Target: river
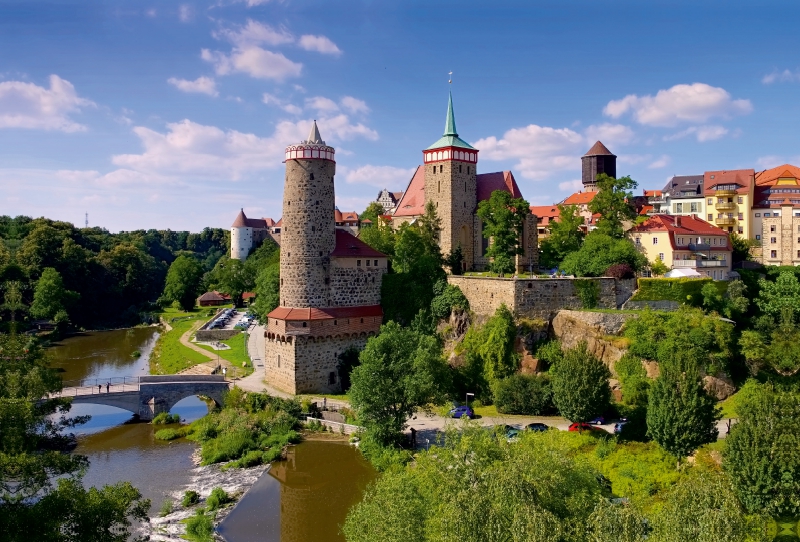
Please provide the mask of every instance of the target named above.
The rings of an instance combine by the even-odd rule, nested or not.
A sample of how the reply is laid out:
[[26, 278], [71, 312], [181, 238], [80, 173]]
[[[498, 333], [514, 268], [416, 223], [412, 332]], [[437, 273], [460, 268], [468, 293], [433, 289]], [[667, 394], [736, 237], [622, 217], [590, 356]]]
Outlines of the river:
[[[344, 540], [339, 531], [350, 506], [359, 500], [365, 487], [377, 474], [353, 447], [339, 441], [311, 441], [290, 448], [288, 461], [274, 463], [272, 468], [260, 478], [220, 526], [220, 531], [228, 542], [300, 542]], [[153, 426], [145, 423], [130, 423], [133, 414], [107, 405], [74, 405], [72, 412], [77, 415], [90, 414], [93, 420], [76, 430], [78, 441], [76, 452], [87, 456], [91, 462], [83, 482], [88, 486], [99, 486], [129, 479], [158, 510], [168, 494], [189, 484], [193, 465], [191, 457], [196, 445], [184, 439], [167, 442], [154, 440]], [[65, 381], [92, 379], [102, 383], [113, 377], [148, 375], [150, 354], [158, 337], [157, 328], [136, 329], [85, 333], [62, 340], [47, 351], [53, 367], [57, 368]], [[172, 410], [188, 422], [207, 414], [206, 405], [195, 396], [179, 402]], [[142, 354], [138, 357], [130, 356], [136, 350]]]

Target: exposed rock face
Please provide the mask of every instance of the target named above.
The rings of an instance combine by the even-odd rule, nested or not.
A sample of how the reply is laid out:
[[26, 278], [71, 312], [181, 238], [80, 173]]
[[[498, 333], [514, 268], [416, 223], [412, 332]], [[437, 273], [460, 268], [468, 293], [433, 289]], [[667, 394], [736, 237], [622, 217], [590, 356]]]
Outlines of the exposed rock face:
[[625, 322], [637, 315], [633, 314], [617, 314], [564, 310], [560, 310], [551, 323], [553, 335], [560, 340], [563, 349], [575, 348], [581, 341], [586, 341], [589, 351], [604, 362], [615, 375], [614, 364], [627, 352], [627, 343], [622, 337], [613, 337], [619, 335]]
[[728, 376], [722, 375], [713, 376], [708, 375], [703, 378], [704, 388], [709, 394], [717, 399], [717, 401], [722, 401], [735, 393], [736, 389], [732, 381]]
[[653, 361], [643, 360], [642, 363], [643, 368], [645, 369], [647, 378], [652, 379], [656, 379], [660, 374], [660, 369], [659, 365], [657, 361]]

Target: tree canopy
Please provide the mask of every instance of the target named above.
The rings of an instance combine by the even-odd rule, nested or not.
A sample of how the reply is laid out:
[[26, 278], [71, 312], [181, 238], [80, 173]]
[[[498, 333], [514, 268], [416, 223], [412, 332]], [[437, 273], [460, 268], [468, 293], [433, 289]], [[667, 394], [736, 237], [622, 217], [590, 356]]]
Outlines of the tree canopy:
[[549, 236], [540, 243], [541, 254], [540, 261], [540, 267], [547, 268], [557, 268], [568, 255], [579, 250], [584, 238], [584, 234], [581, 227], [585, 224], [577, 206], [558, 204], [559, 214], [558, 220], [550, 222], [549, 226], [550, 232]]
[[516, 267], [515, 262], [515, 256], [524, 254], [523, 236], [526, 217], [530, 214], [530, 204], [522, 198], [513, 198], [509, 192], [502, 190], [494, 190], [489, 199], [479, 202], [477, 214], [483, 223], [483, 236], [491, 241], [485, 255], [491, 259], [490, 268], [493, 272], [500, 274], [513, 273]]
[[166, 277], [164, 291], [161, 297], [162, 304], [167, 305], [178, 302], [184, 310], [189, 310], [194, 307], [196, 298], [201, 293], [204, 271], [200, 263], [191, 256], [182, 254], [171, 264]]
[[597, 179], [598, 192], [588, 206], [591, 213], [600, 215], [597, 222], [597, 232], [619, 239], [624, 237], [625, 223], [633, 221], [636, 217], [636, 211], [633, 205], [633, 191], [639, 184], [628, 176], [617, 178], [610, 177], [606, 174], [598, 174]]
[[373, 200], [367, 207], [359, 216], [360, 221], [369, 220], [373, 223], [377, 222], [378, 217], [382, 216], [386, 214], [384, 207], [379, 203]]
[[601, 233], [599, 229], [588, 234], [579, 250], [567, 254], [561, 265], [561, 269], [567, 273], [582, 277], [597, 277], [604, 276], [605, 272], [614, 264], [629, 264], [633, 270], [637, 271], [647, 265], [647, 260], [636, 248], [630, 240], [623, 238], [617, 238]]
[[562, 358], [550, 370], [553, 400], [561, 415], [573, 422], [586, 422], [605, 412], [610, 403], [611, 393], [608, 381], [611, 375], [604, 363], [589, 352], [585, 342], [581, 342], [578, 346], [565, 352]]

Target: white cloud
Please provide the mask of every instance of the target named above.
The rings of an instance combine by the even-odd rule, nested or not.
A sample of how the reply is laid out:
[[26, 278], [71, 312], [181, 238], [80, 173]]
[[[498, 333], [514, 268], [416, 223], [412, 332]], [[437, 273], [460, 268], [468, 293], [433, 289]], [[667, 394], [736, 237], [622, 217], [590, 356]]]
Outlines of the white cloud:
[[788, 69], [783, 70], [782, 72], [775, 69], [774, 71], [766, 75], [762, 78], [762, 83], [767, 84], [771, 84], [777, 82], [796, 82], [800, 81], [800, 71], [793, 72]]
[[325, 36], [303, 35], [299, 40], [298, 44], [303, 49], [336, 56], [340, 55], [343, 52], [337, 47], [335, 43]]
[[193, 12], [191, 6], [186, 4], [182, 4], [184, 5], [179, 6], [178, 13], [179, 20], [184, 23], [190, 22], [193, 16]]
[[251, 19], [247, 19], [245, 26], [237, 26], [234, 28], [224, 28], [212, 33], [215, 38], [227, 40], [237, 47], [245, 47], [253, 45], [265, 44], [274, 46], [294, 42], [294, 36], [284, 28], [276, 29], [268, 25], [255, 21]]
[[8, 81], [0, 83], [0, 128], [19, 128], [53, 130], [68, 132], [84, 131], [88, 128], [68, 118], [71, 113], [79, 112], [83, 107], [96, 106], [92, 101], [79, 97], [71, 83], [55, 75], [50, 75], [50, 89], [20, 81]]
[[262, 99], [263, 103], [270, 105], [275, 105], [280, 108], [289, 113], [294, 115], [298, 115], [302, 112], [302, 108], [293, 104], [286, 102], [275, 96], [268, 93], [264, 93]]
[[583, 189], [583, 182], [579, 179], [577, 180], [567, 181], [559, 183], [559, 189], [563, 191], [568, 191], [573, 193]]
[[314, 109], [321, 112], [334, 112], [339, 110], [338, 105], [332, 100], [328, 98], [320, 96], [308, 98], [304, 101], [307, 108]]
[[602, 141], [607, 147], [628, 144], [632, 142], [635, 136], [633, 131], [630, 127], [619, 124], [604, 123], [599, 125], [592, 125], [583, 130], [588, 141]]
[[704, 125], [706, 126], [691, 127], [671, 135], [666, 136], [662, 139], [669, 141], [681, 139], [689, 135], [695, 135], [698, 142], [704, 142], [719, 139], [729, 133], [727, 129], [721, 126], [715, 125]]
[[192, 93], [200, 93], [215, 97], [218, 96], [218, 92], [216, 88], [216, 83], [214, 79], [206, 76], [202, 76], [193, 81], [173, 77], [168, 79], [168, 83], [174, 86], [183, 92]]
[[330, 131], [335, 139], [346, 140], [351, 140], [357, 137], [363, 137], [370, 140], [377, 140], [379, 137], [377, 132], [361, 123], [355, 124], [351, 123], [348, 116], [343, 114], [341, 114], [327, 118], [317, 119], [318, 126], [322, 133], [324, 139]]
[[352, 113], [368, 113], [370, 110], [364, 101], [355, 98], [350, 96], [344, 96], [340, 101], [340, 105]]
[[669, 127], [682, 123], [703, 123], [713, 117], [726, 118], [750, 113], [753, 108], [751, 102], [745, 99], [732, 99], [730, 94], [724, 89], [701, 83], [694, 83], [690, 85], [681, 84], [659, 91], [655, 96], [649, 95], [643, 96], [629, 95], [619, 100], [610, 101], [604, 108], [604, 114], [613, 118], [618, 118], [628, 113], [632, 114], [636, 122], [643, 125]]
[[618, 157], [618, 162], [621, 163], [632, 164], [636, 164], [644, 162], [649, 160], [653, 157], [649, 154], [642, 155], [634, 154], [623, 154]]
[[296, 77], [300, 75], [302, 70], [302, 64], [293, 62], [280, 53], [275, 53], [256, 46], [251, 46], [243, 48], [234, 48], [230, 55], [217, 51], [211, 51], [205, 48], [201, 52], [201, 58], [213, 64], [217, 75], [227, 75], [234, 72], [240, 72], [245, 73], [255, 78], [276, 80], [281, 81], [289, 77]]
[[650, 169], [657, 169], [665, 167], [671, 163], [671, 158], [667, 155], [663, 155], [647, 166]]
[[534, 125], [524, 127], [508, 130], [501, 139], [492, 136], [478, 140], [473, 145], [481, 151], [480, 158], [491, 160], [499, 160], [518, 159], [516, 167], [525, 178], [541, 181], [557, 171], [580, 169], [580, 156], [585, 150], [587, 143], [582, 135], [568, 128], [559, 129]]
[[406, 169], [389, 166], [364, 165], [354, 169], [342, 167], [340, 169], [347, 183], [356, 184], [365, 184], [381, 188], [387, 188], [391, 187], [400, 188], [405, 188], [415, 171], [415, 168]]

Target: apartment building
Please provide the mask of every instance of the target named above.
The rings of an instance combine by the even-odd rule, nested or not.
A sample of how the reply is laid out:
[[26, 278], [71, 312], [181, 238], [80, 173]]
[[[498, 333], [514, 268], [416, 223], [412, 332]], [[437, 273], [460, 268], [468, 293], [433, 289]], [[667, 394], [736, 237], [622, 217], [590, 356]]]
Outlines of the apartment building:
[[703, 215], [705, 206], [704, 185], [704, 175], [683, 175], [671, 177], [662, 190], [646, 190], [644, 194], [649, 204], [653, 208], [648, 210], [648, 214], [652, 215], [663, 214], [670, 215], [687, 216], [692, 214]]
[[753, 169], [708, 171], [704, 173], [704, 193], [706, 201], [706, 217], [709, 222], [730, 233], [734, 233], [747, 238], [752, 238], [754, 233], [751, 218], [751, 209], [754, 199], [755, 173]]
[[758, 173], [755, 178], [754, 202], [751, 212], [751, 220], [753, 225], [754, 237], [762, 245], [753, 251], [756, 258], [765, 265], [800, 265], [800, 168], [787, 164]]

